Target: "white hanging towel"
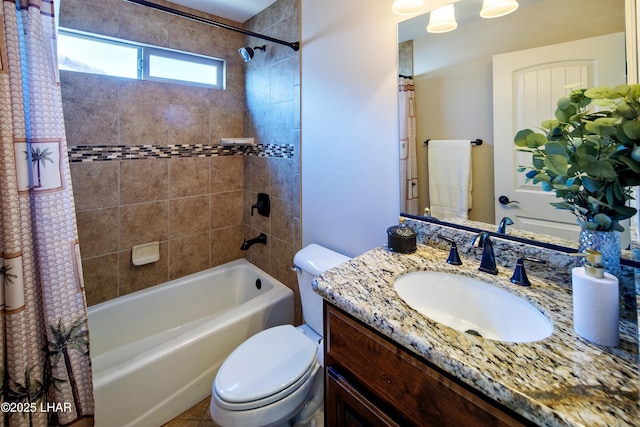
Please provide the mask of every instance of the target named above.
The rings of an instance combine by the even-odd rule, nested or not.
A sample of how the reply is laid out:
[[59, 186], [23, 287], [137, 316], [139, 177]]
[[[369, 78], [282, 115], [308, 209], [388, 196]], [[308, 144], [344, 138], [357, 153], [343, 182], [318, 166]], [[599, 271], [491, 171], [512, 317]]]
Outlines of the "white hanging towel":
[[470, 140], [429, 140], [428, 145], [429, 192], [431, 216], [439, 219], [454, 218], [468, 219], [468, 211], [471, 207], [472, 174], [471, 157], [471, 149], [472, 145]]

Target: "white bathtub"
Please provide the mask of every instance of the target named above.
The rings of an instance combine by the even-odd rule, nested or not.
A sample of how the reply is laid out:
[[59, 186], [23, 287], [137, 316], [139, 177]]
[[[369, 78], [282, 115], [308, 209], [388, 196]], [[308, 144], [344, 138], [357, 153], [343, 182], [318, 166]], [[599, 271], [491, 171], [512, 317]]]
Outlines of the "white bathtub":
[[[151, 426], [156, 427], [171, 419], [210, 395], [212, 382], [219, 367], [231, 351], [250, 336], [269, 327], [293, 322], [293, 294], [290, 289], [245, 260], [238, 260], [230, 263], [90, 307], [88, 311], [97, 427]], [[256, 287], [258, 278], [262, 289]]]

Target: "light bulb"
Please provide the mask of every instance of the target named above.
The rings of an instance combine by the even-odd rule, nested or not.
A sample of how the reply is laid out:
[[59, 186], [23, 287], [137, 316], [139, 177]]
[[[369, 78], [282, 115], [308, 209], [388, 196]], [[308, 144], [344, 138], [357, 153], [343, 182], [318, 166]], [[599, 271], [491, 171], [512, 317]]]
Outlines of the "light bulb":
[[431, 33], [442, 33], [451, 31], [457, 28], [457, 23], [455, 17], [455, 13], [454, 4], [450, 4], [431, 11], [429, 22], [426, 29]]
[[484, 18], [494, 18], [504, 16], [515, 11], [519, 6], [517, 0], [484, 0], [482, 9], [479, 15]]
[[395, 0], [392, 6], [392, 11], [399, 15], [411, 15], [420, 13], [426, 10], [426, 5], [425, 0]]

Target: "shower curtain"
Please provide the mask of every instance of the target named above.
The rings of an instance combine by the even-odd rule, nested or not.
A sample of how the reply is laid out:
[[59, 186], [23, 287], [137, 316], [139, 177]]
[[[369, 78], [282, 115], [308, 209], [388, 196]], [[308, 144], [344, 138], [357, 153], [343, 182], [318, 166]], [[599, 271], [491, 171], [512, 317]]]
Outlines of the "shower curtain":
[[415, 106], [414, 82], [411, 77], [399, 76], [399, 125], [400, 161], [401, 207], [401, 212], [414, 215], [418, 215], [418, 184], [417, 169], [416, 146], [416, 129]]
[[0, 396], [0, 425], [42, 426], [53, 425], [93, 425], [93, 395], [86, 310], [69, 168], [57, 66], [54, 13], [52, 0], [2, 0], [0, 42], [0, 276], [3, 288], [0, 298], [3, 310], [0, 331], [2, 348], [0, 369], [3, 380]]

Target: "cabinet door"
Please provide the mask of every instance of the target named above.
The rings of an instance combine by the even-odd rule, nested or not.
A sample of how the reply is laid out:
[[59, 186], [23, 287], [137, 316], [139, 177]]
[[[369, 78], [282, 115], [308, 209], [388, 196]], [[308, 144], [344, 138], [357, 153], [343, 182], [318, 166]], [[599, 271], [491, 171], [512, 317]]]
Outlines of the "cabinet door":
[[[368, 404], [381, 413], [390, 415], [403, 426], [438, 427], [478, 427], [482, 426], [507, 427], [530, 425], [525, 419], [523, 424], [519, 417], [482, 395], [443, 373], [349, 315], [325, 302], [325, 363], [327, 375], [332, 371], [347, 378], [351, 385], [357, 385], [358, 389], [348, 389], [354, 400], [358, 396], [368, 396]], [[372, 424], [333, 424], [329, 422], [330, 427], [345, 425], [395, 425], [377, 422]], [[327, 398], [324, 411], [330, 410], [333, 402]], [[355, 408], [355, 404], [342, 398]], [[371, 405], [372, 401], [382, 405]], [[346, 410], [338, 409], [339, 413]]]
[[386, 427], [399, 426], [365, 397], [342, 376], [329, 366], [326, 375], [326, 380], [325, 409], [327, 425], [334, 427]]

